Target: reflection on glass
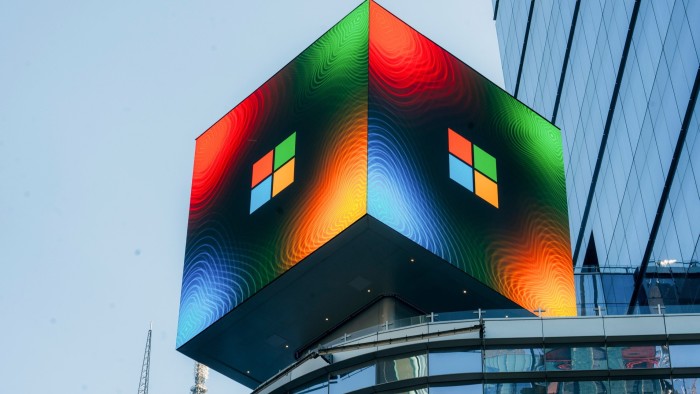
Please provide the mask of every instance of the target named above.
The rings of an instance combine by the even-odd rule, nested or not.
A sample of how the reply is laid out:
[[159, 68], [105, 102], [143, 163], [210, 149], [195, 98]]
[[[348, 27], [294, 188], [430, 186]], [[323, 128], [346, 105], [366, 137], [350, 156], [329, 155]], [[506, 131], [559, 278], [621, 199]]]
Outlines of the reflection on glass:
[[627, 313], [627, 308], [629, 305], [629, 300], [634, 289], [634, 278], [632, 273], [614, 273], [605, 273], [601, 275], [601, 280], [605, 298], [607, 304], [606, 315], [623, 315]]
[[558, 348], [549, 348], [545, 349], [545, 363], [547, 371], [566, 370], [596, 370], [608, 368], [605, 347], [560, 347]]
[[448, 351], [431, 351], [429, 354], [429, 372], [430, 376], [449, 374], [475, 372], [481, 372], [482, 357], [480, 350], [463, 350], [459, 351], [453, 350]]
[[542, 394], [546, 394], [547, 385], [543, 382], [522, 382], [518, 383], [493, 383], [484, 385], [484, 394], [519, 394], [523, 393]]
[[486, 349], [484, 355], [484, 372], [511, 372], [534, 371], [542, 371], [545, 369], [544, 364], [544, 352], [542, 348], [514, 348], [512, 349]]
[[607, 381], [574, 381], [572, 382], [549, 382], [547, 385], [547, 389], [546, 393], [569, 394], [606, 394], [611, 392], [608, 387], [609, 386]]
[[392, 382], [400, 380], [427, 376], [427, 354], [417, 354], [419, 355], [406, 356], [398, 358], [386, 359], [381, 360], [377, 363], [378, 373], [377, 381], [379, 384]]
[[695, 377], [693, 378], [683, 378], [673, 379], [673, 385], [674, 393], [681, 394], [696, 394], [698, 389], [700, 386], [700, 378]]
[[669, 380], [661, 379], [656, 380], [612, 380], [609, 382], [610, 392], [623, 394], [630, 393], [673, 393], [673, 388]]
[[483, 394], [483, 386], [480, 384], [472, 384], [470, 385], [462, 385], [440, 386], [430, 386], [430, 394]]
[[397, 391], [387, 391], [381, 393], [383, 394], [429, 394], [429, 391], [427, 387], [421, 387], [419, 388], [405, 389]]
[[547, 383], [547, 393], [568, 394], [606, 394], [611, 392], [609, 388], [608, 380], [602, 381], [558, 382], [551, 382]]
[[328, 392], [328, 382], [325, 378], [312, 383], [308, 384], [301, 387], [292, 391], [293, 394], [319, 394]]
[[331, 374], [330, 379], [329, 392], [332, 394], [340, 394], [366, 387], [375, 385], [376, 375], [376, 366], [373, 364], [356, 369], [342, 371]]
[[700, 345], [696, 344], [690, 345], [670, 345], [671, 363], [674, 368], [685, 367], [700, 367]]
[[608, 346], [608, 363], [610, 369], [636, 369], [659, 368], [670, 368], [668, 347], [657, 345], [636, 345], [634, 346]]

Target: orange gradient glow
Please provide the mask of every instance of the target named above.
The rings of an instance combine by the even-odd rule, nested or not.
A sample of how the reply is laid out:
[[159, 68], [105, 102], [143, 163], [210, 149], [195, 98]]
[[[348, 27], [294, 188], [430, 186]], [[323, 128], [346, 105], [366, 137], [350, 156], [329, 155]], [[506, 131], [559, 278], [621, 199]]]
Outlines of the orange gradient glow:
[[296, 213], [283, 232], [284, 236], [282, 254], [280, 258], [285, 264], [282, 270], [286, 270], [325, 244], [356, 221], [366, 214], [367, 174], [367, 108], [366, 103], [357, 107], [345, 117], [335, 122], [338, 128], [331, 133], [327, 145], [322, 151], [326, 153], [315, 166], [320, 170], [313, 182], [306, 188], [298, 206], [290, 210]]
[[575, 316], [577, 312], [573, 276], [573, 266], [571, 262], [568, 235], [561, 231], [556, 232], [556, 223], [550, 223], [549, 215], [543, 214], [540, 207], [532, 207], [526, 217], [524, 225], [515, 228], [523, 228], [519, 234], [504, 234], [503, 238], [495, 243], [497, 247], [493, 257], [496, 267], [495, 271], [499, 276], [494, 279], [497, 284], [499, 292], [530, 311], [544, 309], [543, 316]]

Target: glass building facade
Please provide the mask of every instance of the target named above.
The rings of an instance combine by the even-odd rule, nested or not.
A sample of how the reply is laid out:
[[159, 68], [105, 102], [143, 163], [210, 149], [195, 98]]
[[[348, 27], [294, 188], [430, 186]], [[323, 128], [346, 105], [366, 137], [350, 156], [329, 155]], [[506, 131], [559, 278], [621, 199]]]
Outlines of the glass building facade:
[[698, 319], [698, 314], [642, 316], [638, 315], [559, 318], [483, 318], [484, 314], [501, 317], [505, 311], [479, 311], [481, 318], [455, 319], [456, 315], [439, 314], [440, 320], [430, 318], [426, 321], [396, 328], [385, 326], [376, 328], [376, 332], [360, 332], [346, 333], [341, 340], [324, 344], [255, 390], [254, 394], [415, 393], [473, 393], [488, 394], [533, 393], [570, 394], [605, 393], [638, 393], [681, 394], [697, 392], [700, 368], [700, 334], [689, 326]]
[[604, 307], [611, 313], [652, 312], [661, 308], [676, 312], [688, 311], [700, 302], [699, 260], [700, 256], [700, 122], [697, 105], [700, 50], [700, 2], [687, 0], [561, 0], [493, 0], [493, 4], [506, 90], [562, 129], [573, 262], [578, 272], [593, 275], [576, 277], [582, 315]]

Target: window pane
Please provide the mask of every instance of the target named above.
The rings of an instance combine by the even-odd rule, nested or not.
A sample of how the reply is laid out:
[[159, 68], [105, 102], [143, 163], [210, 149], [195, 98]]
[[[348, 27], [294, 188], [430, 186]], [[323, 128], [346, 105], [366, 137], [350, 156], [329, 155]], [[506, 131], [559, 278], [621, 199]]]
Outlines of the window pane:
[[457, 351], [454, 350], [450, 351], [431, 351], [429, 354], [429, 368], [431, 376], [438, 375], [474, 372], [481, 372], [482, 356], [480, 350], [465, 350]]
[[611, 392], [608, 387], [608, 381], [575, 381], [573, 382], [549, 382], [547, 386], [547, 393], [570, 394], [602, 394]]
[[378, 363], [378, 378], [377, 380], [379, 384], [397, 381], [400, 380], [413, 378], [427, 376], [427, 354], [417, 354], [419, 355], [406, 356], [398, 358], [380, 360]]
[[546, 393], [546, 384], [542, 382], [530, 382], [526, 383], [500, 383], [484, 384], [484, 394], [510, 394], [533, 393]]
[[605, 347], [560, 347], [558, 348], [549, 348], [545, 349], [545, 363], [547, 371], [566, 370], [599, 370], [608, 368]]
[[299, 388], [292, 391], [293, 394], [315, 394], [328, 393], [328, 382], [326, 378], [303, 386]]
[[673, 379], [673, 388], [675, 393], [680, 394], [692, 394], [697, 393], [697, 387], [700, 387], [700, 378], [694, 377], [692, 378], [681, 378]]
[[670, 345], [671, 363], [674, 368], [683, 367], [700, 367], [700, 345], [696, 344], [691, 345]]
[[609, 392], [616, 393], [668, 393], [673, 392], [670, 380], [660, 379], [653, 380], [650, 379], [646, 380], [612, 380], [609, 382], [610, 388]]
[[668, 348], [666, 346], [654, 345], [637, 345], [635, 346], [612, 346], [608, 347], [608, 361], [610, 369], [635, 369], [658, 368], [670, 368]]
[[375, 385], [376, 375], [376, 368], [374, 364], [372, 364], [361, 368], [348, 371], [343, 371], [332, 374], [330, 378], [330, 384], [329, 386], [331, 394], [340, 394], [366, 387]]
[[518, 348], [516, 349], [489, 349], [485, 350], [484, 365], [484, 372], [510, 372], [533, 371], [542, 371], [545, 369], [544, 365], [543, 348]]
[[419, 386], [421, 387], [415, 386], [417, 387], [405, 388], [397, 390], [382, 391], [381, 394], [429, 394], [429, 389], [425, 386]]
[[483, 394], [483, 386], [480, 384], [473, 384], [471, 385], [462, 385], [440, 386], [431, 386], [429, 390], [430, 394]]

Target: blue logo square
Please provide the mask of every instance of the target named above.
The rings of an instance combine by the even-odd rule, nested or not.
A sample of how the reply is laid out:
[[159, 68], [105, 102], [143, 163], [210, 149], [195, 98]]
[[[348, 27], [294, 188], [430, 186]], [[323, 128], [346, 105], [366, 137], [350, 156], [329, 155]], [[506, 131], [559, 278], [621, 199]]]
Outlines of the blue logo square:
[[272, 186], [272, 176], [269, 176], [252, 189], [251, 193], [250, 212], [251, 214], [261, 206], [270, 200], [271, 196]]
[[449, 153], [449, 168], [450, 178], [469, 190], [473, 192], [474, 190], [473, 170], [471, 166], [468, 165], [456, 157]]

